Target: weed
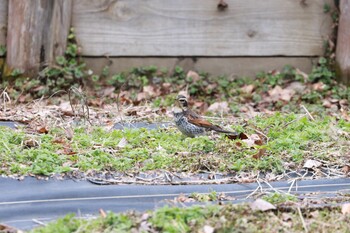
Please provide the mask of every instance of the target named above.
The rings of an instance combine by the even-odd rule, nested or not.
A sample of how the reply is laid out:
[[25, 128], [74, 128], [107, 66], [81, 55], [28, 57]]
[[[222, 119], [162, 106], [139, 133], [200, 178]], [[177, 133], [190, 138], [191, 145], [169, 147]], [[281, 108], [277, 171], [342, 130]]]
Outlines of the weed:
[[4, 45], [0, 45], [0, 56], [4, 56], [6, 53], [6, 47]]
[[197, 201], [201, 202], [216, 201], [218, 199], [216, 190], [211, 192], [207, 194], [195, 193], [190, 194], [189, 197], [190, 198], [192, 198]]
[[284, 203], [289, 201], [296, 202], [298, 201], [298, 198], [295, 196], [290, 194], [286, 194], [276, 192], [272, 193], [271, 193], [264, 196], [261, 198], [273, 204], [277, 204]]

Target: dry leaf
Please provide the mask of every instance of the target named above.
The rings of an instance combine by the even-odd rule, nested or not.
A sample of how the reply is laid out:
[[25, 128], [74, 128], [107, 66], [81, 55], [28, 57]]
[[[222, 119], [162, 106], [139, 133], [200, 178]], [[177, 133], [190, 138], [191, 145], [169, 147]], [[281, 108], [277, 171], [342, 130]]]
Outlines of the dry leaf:
[[321, 91], [325, 89], [326, 85], [322, 82], [317, 82], [319, 83], [315, 83], [312, 85], [312, 89], [316, 91]]
[[321, 167], [322, 165], [322, 163], [318, 161], [309, 159], [309, 160], [306, 161], [303, 166], [305, 168], [309, 168], [309, 169]]
[[37, 127], [36, 131], [39, 133], [42, 133], [47, 134], [48, 132], [48, 130], [46, 126], [39, 126], [41, 127]]
[[180, 195], [176, 198], [174, 199], [178, 202], [189, 202], [190, 201], [188, 197], [187, 197], [183, 194], [178, 194]]
[[238, 134], [227, 134], [226, 137], [232, 140], [240, 139], [241, 140], [248, 139], [248, 136], [244, 133], [242, 132]]
[[344, 174], [348, 174], [350, 171], [350, 166], [348, 165], [346, 165], [341, 168], [343, 169], [341, 169]]
[[137, 116], [137, 111], [135, 110], [130, 110], [126, 112], [126, 116]]
[[74, 116], [73, 111], [71, 105], [69, 101], [65, 102], [63, 102], [59, 105], [59, 109], [64, 115], [69, 116]]
[[69, 141], [70, 140], [73, 138], [74, 134], [74, 130], [71, 128], [65, 128], [66, 137]]
[[225, 101], [223, 102], [216, 102], [209, 106], [210, 107], [206, 110], [208, 111], [213, 112], [217, 112], [226, 113], [230, 111], [228, 110], [230, 110], [227, 102]]
[[63, 154], [68, 155], [73, 155], [78, 153], [76, 152], [74, 152], [72, 148], [69, 146], [68, 147], [64, 147], [63, 152]]
[[346, 215], [344, 214], [350, 214], [350, 203], [346, 203], [342, 205], [342, 211], [341, 209], [342, 213], [342, 214]]
[[250, 203], [250, 206], [253, 211], [259, 210], [260, 211], [264, 211], [276, 209], [276, 207], [270, 203], [262, 199], [258, 199], [254, 201], [255, 202]]
[[127, 138], [122, 138], [118, 144], [117, 146], [120, 148], [124, 148], [128, 143], [129, 142], [125, 139]]
[[10, 226], [4, 224], [0, 224], [0, 232], [7, 233], [23, 233], [23, 231], [17, 229]]
[[115, 89], [115, 87], [113, 86], [109, 86], [111, 87], [107, 87], [102, 90], [102, 95], [103, 97], [108, 96], [109, 96], [114, 93]]
[[195, 82], [196, 82], [200, 80], [200, 76], [194, 71], [190, 71], [192, 70], [188, 71], [186, 78], [188, 78], [186, 79], [190, 78], [192, 79], [188, 81]]
[[148, 96], [151, 97], [159, 96], [160, 95], [160, 91], [159, 90], [155, 90], [157, 89], [153, 86], [149, 85], [148, 86], [144, 86], [143, 88], [143, 92], [147, 93]]
[[275, 101], [282, 100], [287, 102], [291, 100], [291, 99], [295, 93], [296, 92], [292, 89], [283, 89], [278, 85], [273, 89], [268, 91], [269, 96], [270, 96], [272, 101]]
[[305, 83], [308, 79], [308, 75], [300, 70], [301, 69], [296, 68], [295, 70], [297, 75], [301, 75], [303, 78]]
[[28, 139], [23, 142], [24, 146], [30, 148], [39, 146], [39, 145], [38, 141], [37, 141], [33, 139]]
[[249, 138], [247, 139], [241, 140], [246, 143], [248, 147], [252, 147], [256, 144], [255, 143], [254, 139]]
[[322, 102], [324, 103], [322, 103], [323, 107], [327, 108], [331, 108], [332, 105], [330, 101], [326, 99], [325, 98]]
[[246, 85], [242, 87], [241, 86], [241, 90], [243, 93], [250, 94], [252, 93], [255, 87], [253, 84], [249, 84], [251, 85]]
[[61, 137], [55, 137], [52, 141], [52, 143], [63, 144], [65, 143], [65, 140]]
[[148, 93], [144, 92], [141, 92], [137, 94], [137, 98], [136, 98], [138, 102], [148, 98], [149, 97]]
[[305, 84], [304, 84], [300, 82], [293, 82], [289, 84], [285, 89], [290, 90], [292, 90], [296, 92], [297, 93], [302, 93], [306, 88]]
[[259, 159], [264, 156], [264, 155], [266, 151], [266, 149], [264, 148], [260, 148], [262, 149], [259, 149], [257, 153], [253, 155], [254, 160], [255, 159]]
[[205, 225], [203, 228], [203, 233], [213, 233], [215, 229], [212, 227], [208, 225]]

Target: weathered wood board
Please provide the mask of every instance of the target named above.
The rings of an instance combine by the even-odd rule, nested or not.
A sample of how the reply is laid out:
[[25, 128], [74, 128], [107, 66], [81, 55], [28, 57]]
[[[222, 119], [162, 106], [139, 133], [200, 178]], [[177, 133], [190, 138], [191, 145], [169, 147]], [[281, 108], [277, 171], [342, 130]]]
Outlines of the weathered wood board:
[[331, 17], [323, 12], [324, 4], [329, 4], [333, 7], [333, 0], [225, 0], [228, 4], [228, 8], [222, 12], [217, 9], [218, 1], [181, 0], [75, 0], [73, 4], [73, 10], [72, 23], [76, 30], [77, 37], [83, 49], [83, 55], [92, 56], [217, 56], [317, 56], [323, 54], [323, 41], [331, 33]]
[[189, 58], [139, 57], [140, 58], [130, 57], [110, 58], [109, 60], [105, 58], [88, 57], [84, 57], [84, 61], [87, 63], [87, 67], [95, 72], [95, 74], [101, 74], [104, 67], [111, 62], [109, 70], [111, 75], [121, 72], [128, 71], [135, 67], [155, 65], [160, 69], [163, 68], [167, 68], [171, 74], [176, 66], [182, 67], [186, 71], [190, 70], [208, 72], [212, 75], [218, 76], [221, 75], [236, 76], [240, 77], [244, 76], [254, 78], [257, 72], [265, 71], [267, 72], [273, 70], [281, 70], [286, 65], [290, 65], [296, 67], [302, 71], [308, 73], [312, 70], [312, 65], [316, 63], [318, 59], [303, 57], [237, 57], [225, 58], [211, 57], [193, 59]]
[[350, 85], [350, 0], [342, 0], [340, 3], [340, 14], [338, 31], [338, 35], [336, 53], [336, 58], [338, 67], [337, 72], [341, 81], [346, 84]]
[[0, 45], [5, 45], [6, 43], [6, 36], [7, 20], [8, 2], [7, 0], [0, 0]]
[[7, 47], [7, 56], [6, 60], [7, 64], [11, 69], [15, 68], [35, 74], [42, 67], [48, 64], [52, 64], [55, 60], [56, 56], [63, 55], [66, 48], [66, 43], [70, 25], [71, 19], [72, 0], [47, 1], [33, 0], [9, 0], [8, 20]]

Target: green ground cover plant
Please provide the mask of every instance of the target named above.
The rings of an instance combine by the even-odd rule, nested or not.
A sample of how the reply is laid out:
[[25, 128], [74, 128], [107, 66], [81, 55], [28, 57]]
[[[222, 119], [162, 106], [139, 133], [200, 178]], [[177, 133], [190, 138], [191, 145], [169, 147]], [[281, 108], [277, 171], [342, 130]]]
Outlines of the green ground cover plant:
[[239, 205], [226, 204], [222, 205], [193, 206], [188, 208], [170, 207], [165, 207], [145, 213], [135, 213], [133, 212], [120, 214], [110, 213], [92, 220], [79, 219], [71, 214], [64, 217], [44, 227], [36, 228], [30, 232], [41, 233], [57, 232], [59, 228], [61, 233], [81, 232], [167, 232], [171, 233], [184, 232], [350, 232], [350, 215], [342, 213], [341, 208], [337, 207], [333, 208], [305, 209], [299, 210], [295, 208], [271, 210], [265, 212], [252, 210], [247, 204]]
[[[326, 164], [345, 165], [350, 131], [350, 123], [344, 120], [337, 120], [332, 117], [310, 119], [307, 114], [290, 114], [276, 113], [269, 116], [258, 116], [248, 121], [246, 128], [239, 125], [231, 125], [232, 130], [242, 131], [249, 136], [260, 131], [263, 143], [259, 145], [252, 145], [249, 140], [230, 139], [223, 135], [210, 135], [193, 138], [186, 138], [174, 127], [156, 130], [137, 129], [115, 130], [109, 130], [97, 127], [78, 127], [72, 128], [72, 135], [67, 136], [67, 131], [62, 128], [53, 128], [44, 133], [29, 133], [24, 129], [10, 130], [4, 127], [0, 127], [0, 135], [2, 139], [0, 143], [1, 163], [1, 174], [8, 175], [16, 174], [21, 175], [53, 175], [77, 170], [85, 172], [90, 170], [116, 172], [139, 172], [163, 169], [174, 172], [224, 172], [231, 173], [252, 170], [266, 172], [280, 173], [288, 169], [300, 169], [307, 159], [316, 159]], [[263, 148], [263, 153], [258, 157], [254, 156]]]

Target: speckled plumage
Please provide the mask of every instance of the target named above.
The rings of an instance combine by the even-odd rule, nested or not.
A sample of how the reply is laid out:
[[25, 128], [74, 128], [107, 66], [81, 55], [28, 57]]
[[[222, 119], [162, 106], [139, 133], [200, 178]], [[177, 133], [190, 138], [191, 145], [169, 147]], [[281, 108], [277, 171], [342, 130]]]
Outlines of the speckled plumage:
[[185, 111], [182, 111], [178, 112], [174, 112], [174, 121], [178, 129], [185, 135], [189, 137], [194, 137], [203, 134], [205, 131], [206, 130], [202, 127], [197, 126], [188, 122], [188, 120], [185, 116]]
[[211, 130], [222, 133], [231, 134], [235, 134], [234, 132], [228, 131], [221, 128], [220, 126], [214, 125], [197, 114], [189, 109], [188, 108], [188, 102], [186, 97], [182, 95], [178, 95], [176, 99], [181, 109], [177, 109], [173, 112], [174, 116], [174, 120], [177, 127], [183, 134], [189, 137], [194, 137], [202, 134], [207, 130]]

